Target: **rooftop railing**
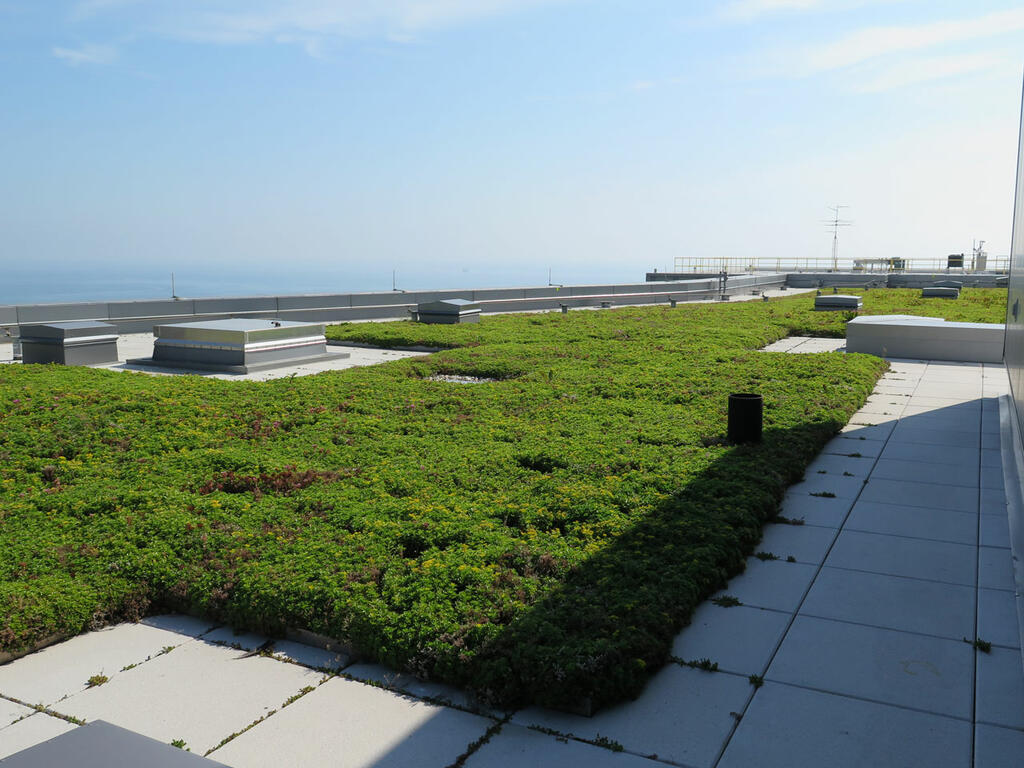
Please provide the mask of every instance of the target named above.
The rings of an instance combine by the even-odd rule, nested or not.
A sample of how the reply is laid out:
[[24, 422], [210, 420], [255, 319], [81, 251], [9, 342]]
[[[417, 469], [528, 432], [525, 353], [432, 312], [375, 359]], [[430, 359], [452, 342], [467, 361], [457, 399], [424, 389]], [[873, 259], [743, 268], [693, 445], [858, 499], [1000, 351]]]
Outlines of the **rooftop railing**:
[[984, 256], [979, 258], [969, 255], [953, 255], [940, 258], [867, 258], [840, 260], [836, 266], [831, 258], [799, 257], [770, 258], [750, 257], [675, 257], [675, 273], [717, 273], [724, 270], [732, 274], [768, 271], [777, 272], [856, 272], [879, 273], [906, 272], [944, 272], [968, 274], [983, 272], [1006, 274], [1009, 268], [1009, 256]]

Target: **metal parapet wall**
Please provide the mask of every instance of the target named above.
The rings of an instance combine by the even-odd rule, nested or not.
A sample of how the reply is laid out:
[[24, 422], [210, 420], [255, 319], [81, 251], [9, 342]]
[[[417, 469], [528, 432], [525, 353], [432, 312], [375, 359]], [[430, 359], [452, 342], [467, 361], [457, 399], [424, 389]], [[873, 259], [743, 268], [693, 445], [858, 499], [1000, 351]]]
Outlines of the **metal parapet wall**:
[[893, 273], [817, 272], [791, 273], [787, 275], [786, 285], [795, 288], [808, 288], [842, 286], [850, 287], [909, 288], [923, 288], [943, 280], [955, 280], [962, 283], [965, 287], [997, 287], [1001, 282], [1005, 285], [1006, 275], [972, 273], [962, 274], [956, 271], [930, 273]]
[[[78, 320], [91, 320], [111, 323], [122, 333], [151, 332], [154, 325], [231, 318], [278, 318], [288, 320], [329, 323], [379, 319], [406, 319], [417, 304], [453, 298], [465, 299], [480, 303], [483, 313], [491, 313], [557, 309], [564, 304], [572, 308], [601, 306], [602, 302], [623, 305], [654, 304], [715, 298], [720, 292], [719, 280], [715, 278], [664, 283], [646, 283], [395, 292], [238, 297], [15, 305], [0, 305], [0, 335], [6, 329], [13, 335], [19, 325]], [[725, 294], [733, 295], [783, 286], [785, 274], [729, 276]]]

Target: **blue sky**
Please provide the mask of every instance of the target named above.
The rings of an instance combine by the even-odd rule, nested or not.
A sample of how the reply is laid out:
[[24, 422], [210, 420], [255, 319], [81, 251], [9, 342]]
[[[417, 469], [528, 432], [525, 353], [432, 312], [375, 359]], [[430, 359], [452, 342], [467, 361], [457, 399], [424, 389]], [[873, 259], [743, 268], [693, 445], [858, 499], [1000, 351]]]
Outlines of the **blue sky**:
[[546, 282], [549, 267], [556, 281], [640, 280], [648, 268], [671, 268], [675, 256], [829, 257], [828, 205], [843, 204], [854, 225], [841, 232], [840, 255], [938, 257], [970, 249], [973, 238], [984, 238], [992, 255], [1008, 252], [1024, 55], [1024, 9], [1014, 2], [910, 0], [728, 0], [724, 2], [619, 0], [0, 0], [0, 264], [78, 270], [114, 266], [123, 274], [255, 274], [273, 282], [304, 274], [310, 289], [389, 288], [393, 268], [404, 288]]

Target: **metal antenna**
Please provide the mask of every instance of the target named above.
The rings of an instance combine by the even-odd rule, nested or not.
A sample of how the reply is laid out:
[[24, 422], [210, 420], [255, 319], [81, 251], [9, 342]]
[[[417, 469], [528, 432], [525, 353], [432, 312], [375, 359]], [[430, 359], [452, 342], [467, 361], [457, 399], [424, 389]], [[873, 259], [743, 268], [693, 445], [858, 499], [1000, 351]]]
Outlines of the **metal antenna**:
[[833, 219], [823, 221], [833, 232], [832, 257], [833, 266], [831, 271], [835, 272], [838, 271], [838, 231], [839, 227], [853, 225], [852, 221], [840, 218], [840, 210], [851, 206], [846, 205], [837, 205], [835, 206], [827, 206], [834, 214]]

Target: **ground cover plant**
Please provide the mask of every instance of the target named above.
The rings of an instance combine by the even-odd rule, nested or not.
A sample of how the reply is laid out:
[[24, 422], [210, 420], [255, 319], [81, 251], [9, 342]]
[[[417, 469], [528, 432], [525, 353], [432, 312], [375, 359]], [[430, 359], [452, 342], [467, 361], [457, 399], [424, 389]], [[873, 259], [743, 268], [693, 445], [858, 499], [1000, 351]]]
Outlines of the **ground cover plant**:
[[[332, 336], [396, 345], [427, 342], [452, 349], [385, 365], [261, 383], [144, 375], [54, 366], [0, 365], [0, 651], [20, 651], [46, 638], [157, 610], [180, 610], [271, 634], [296, 626], [348, 641], [365, 658], [466, 687], [494, 702], [598, 707], [637, 694], [647, 677], [668, 659], [672, 639], [700, 601], [742, 568], [785, 489], [867, 396], [886, 363], [869, 355], [761, 353], [757, 349], [798, 329], [831, 329], [838, 318], [812, 313], [806, 296], [778, 301], [485, 318], [479, 326], [438, 327], [400, 323], [352, 325], [331, 329]], [[765, 394], [765, 440], [758, 446], [733, 447], [725, 443], [726, 395], [744, 390]], [[471, 385], [429, 379], [440, 374], [495, 379]]]

